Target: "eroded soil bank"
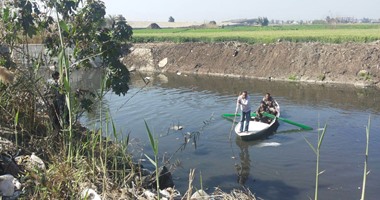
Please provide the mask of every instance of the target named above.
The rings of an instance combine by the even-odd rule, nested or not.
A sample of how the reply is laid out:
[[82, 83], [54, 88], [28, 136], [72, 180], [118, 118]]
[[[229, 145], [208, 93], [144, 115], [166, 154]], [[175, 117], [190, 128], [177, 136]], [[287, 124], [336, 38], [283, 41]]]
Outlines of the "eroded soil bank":
[[311, 82], [316, 83], [339, 83], [350, 84], [362, 87], [367, 86], [374, 86], [380, 88], [380, 41], [371, 43], [359, 44], [355, 43], [335, 44], [309, 43], [300, 43], [282, 42], [271, 44], [256, 44], [252, 45], [248, 44], [232, 42], [224, 43], [184, 43], [180, 44], [170, 43], [155, 43], [133, 44], [130, 54], [123, 59], [126, 65], [132, 70], [163, 72], [170, 72], [186, 74], [202, 74], [226, 76], [232, 76], [278, 80]]

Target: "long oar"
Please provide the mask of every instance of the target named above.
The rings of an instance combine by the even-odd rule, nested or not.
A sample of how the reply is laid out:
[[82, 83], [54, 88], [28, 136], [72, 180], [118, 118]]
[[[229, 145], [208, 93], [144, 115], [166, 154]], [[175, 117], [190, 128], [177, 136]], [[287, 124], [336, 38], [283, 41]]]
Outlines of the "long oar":
[[[305, 130], [312, 130], [313, 128], [306, 125], [295, 122], [284, 118], [278, 117], [277, 117], [274, 115], [264, 112], [264, 114], [262, 115], [269, 117], [273, 119], [276, 118], [282, 121], [296, 126], [301, 128]], [[226, 113], [227, 114], [222, 114], [222, 116], [226, 118], [230, 117], [234, 117], [235, 115], [235, 114]], [[251, 116], [256, 116], [256, 113], [251, 113]], [[236, 114], [237, 115], [236, 116], [240, 116], [240, 114]]]
[[313, 128], [306, 125], [295, 122], [284, 118], [278, 117], [274, 115], [264, 112], [263, 115], [273, 119], [276, 118], [284, 122], [297, 126], [305, 130], [312, 130]]
[[[238, 116], [240, 116], [240, 114], [239, 114], [225, 113], [227, 114], [222, 114], [222, 117], [228, 118]], [[251, 118], [252, 116], [255, 117], [256, 115], [256, 113], [252, 112], [251, 113]]]

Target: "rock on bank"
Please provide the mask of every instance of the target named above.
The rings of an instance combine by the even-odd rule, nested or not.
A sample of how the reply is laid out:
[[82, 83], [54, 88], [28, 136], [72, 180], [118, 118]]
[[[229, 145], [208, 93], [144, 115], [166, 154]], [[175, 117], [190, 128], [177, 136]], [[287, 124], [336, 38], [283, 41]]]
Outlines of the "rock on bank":
[[123, 62], [132, 70], [181, 73], [188, 74], [201, 74], [255, 78], [278, 80], [301, 81], [320, 83], [344, 83], [353, 84], [357, 86], [375, 86], [380, 87], [380, 41], [360, 44], [356, 43], [334, 44], [310, 43], [300, 43], [282, 42], [271, 44], [256, 44], [252, 45], [248, 44], [232, 42], [222, 43], [183, 43], [179, 44], [171, 43], [155, 43], [133, 44], [130, 54], [123, 58]]

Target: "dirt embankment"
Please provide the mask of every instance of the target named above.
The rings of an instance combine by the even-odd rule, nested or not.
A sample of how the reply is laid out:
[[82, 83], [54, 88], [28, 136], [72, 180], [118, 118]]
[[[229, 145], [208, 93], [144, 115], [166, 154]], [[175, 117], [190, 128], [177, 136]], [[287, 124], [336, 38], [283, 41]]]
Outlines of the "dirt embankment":
[[320, 83], [340, 83], [353, 84], [359, 86], [373, 86], [380, 87], [380, 41], [372, 43], [360, 44], [353, 43], [339, 44], [303, 43], [280, 42], [273, 44], [258, 44], [252, 45], [241, 43], [230, 42], [226, 43], [185, 43], [181, 44], [165, 43], [134, 44], [129, 55], [124, 58], [124, 63], [132, 70], [181, 73], [186, 74], [203, 74], [227, 76], [232, 76], [278, 80], [300, 81]]

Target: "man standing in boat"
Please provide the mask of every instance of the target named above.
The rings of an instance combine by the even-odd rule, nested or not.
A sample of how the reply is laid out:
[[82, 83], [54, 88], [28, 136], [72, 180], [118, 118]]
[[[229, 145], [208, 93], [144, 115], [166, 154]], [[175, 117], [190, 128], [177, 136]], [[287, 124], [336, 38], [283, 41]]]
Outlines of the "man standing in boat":
[[[244, 131], [248, 132], [249, 124], [251, 117], [251, 109], [249, 96], [247, 91], [243, 91], [239, 97], [238, 96], [237, 101], [236, 114], [240, 106], [241, 114], [241, 118], [240, 122], [241, 124], [240, 128], [240, 132], [243, 132], [243, 127], [244, 129]], [[245, 120], [245, 125], [244, 123]]]

